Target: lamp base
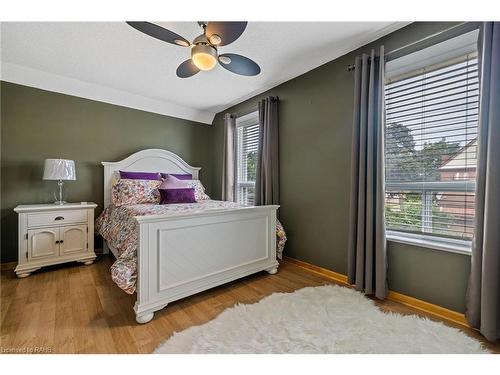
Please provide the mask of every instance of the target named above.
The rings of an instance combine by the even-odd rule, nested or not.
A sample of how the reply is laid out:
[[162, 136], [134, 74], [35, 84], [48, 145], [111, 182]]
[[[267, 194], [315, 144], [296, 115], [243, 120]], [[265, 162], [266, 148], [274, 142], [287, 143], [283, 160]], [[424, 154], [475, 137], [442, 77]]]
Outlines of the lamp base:
[[63, 205], [67, 203], [67, 202], [63, 200], [63, 196], [62, 192], [63, 188], [63, 180], [60, 179], [58, 182], [59, 192], [59, 196], [57, 197], [54, 193], [54, 198], [56, 199], [54, 203], [56, 205]]

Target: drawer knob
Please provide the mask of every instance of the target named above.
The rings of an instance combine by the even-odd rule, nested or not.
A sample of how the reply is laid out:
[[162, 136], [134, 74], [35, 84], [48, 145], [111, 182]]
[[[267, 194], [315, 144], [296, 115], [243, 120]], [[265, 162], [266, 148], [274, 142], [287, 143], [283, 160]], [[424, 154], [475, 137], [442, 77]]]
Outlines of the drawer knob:
[[59, 216], [54, 219], [54, 220], [58, 221], [59, 220], [64, 220], [64, 217], [60, 216]]

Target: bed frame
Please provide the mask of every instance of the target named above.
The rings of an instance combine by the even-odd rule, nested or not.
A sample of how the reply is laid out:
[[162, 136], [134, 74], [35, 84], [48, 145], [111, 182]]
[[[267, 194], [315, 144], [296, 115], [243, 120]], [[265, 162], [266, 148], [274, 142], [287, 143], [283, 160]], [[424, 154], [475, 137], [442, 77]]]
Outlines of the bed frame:
[[[263, 270], [273, 274], [277, 272], [275, 227], [277, 204], [268, 206], [246, 207], [188, 214], [136, 216], [139, 225], [137, 299], [134, 307], [137, 323], [147, 323], [153, 318], [154, 312], [163, 308], [170, 302]], [[120, 162], [102, 162], [104, 169], [104, 207], [110, 205], [111, 186], [119, 170], [174, 173], [190, 173], [197, 180], [200, 168], [192, 167], [174, 153], [159, 149], [149, 149], [135, 153]], [[111, 250], [116, 257], [115, 249], [105, 243], [104, 252]]]

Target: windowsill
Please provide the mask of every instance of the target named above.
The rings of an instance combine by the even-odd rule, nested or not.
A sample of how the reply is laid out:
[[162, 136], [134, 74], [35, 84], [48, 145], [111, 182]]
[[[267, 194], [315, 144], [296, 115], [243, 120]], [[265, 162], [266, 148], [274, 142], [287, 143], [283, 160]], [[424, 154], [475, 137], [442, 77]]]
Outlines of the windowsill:
[[402, 243], [438, 250], [467, 255], [471, 255], [471, 241], [461, 240], [455, 239], [437, 238], [433, 236], [428, 236], [424, 235], [393, 231], [386, 231], [386, 237], [388, 241]]

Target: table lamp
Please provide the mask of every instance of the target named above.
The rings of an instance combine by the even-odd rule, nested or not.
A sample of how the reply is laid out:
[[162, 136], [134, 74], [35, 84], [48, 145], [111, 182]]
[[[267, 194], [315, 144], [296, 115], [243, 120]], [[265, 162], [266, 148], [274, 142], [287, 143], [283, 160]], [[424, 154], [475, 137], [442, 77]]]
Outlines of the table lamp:
[[63, 180], [76, 180], [76, 176], [75, 165], [73, 160], [60, 159], [45, 159], [44, 167], [43, 180], [57, 180], [59, 188], [59, 199], [54, 202], [54, 204], [61, 205], [67, 203], [63, 199], [62, 194]]

